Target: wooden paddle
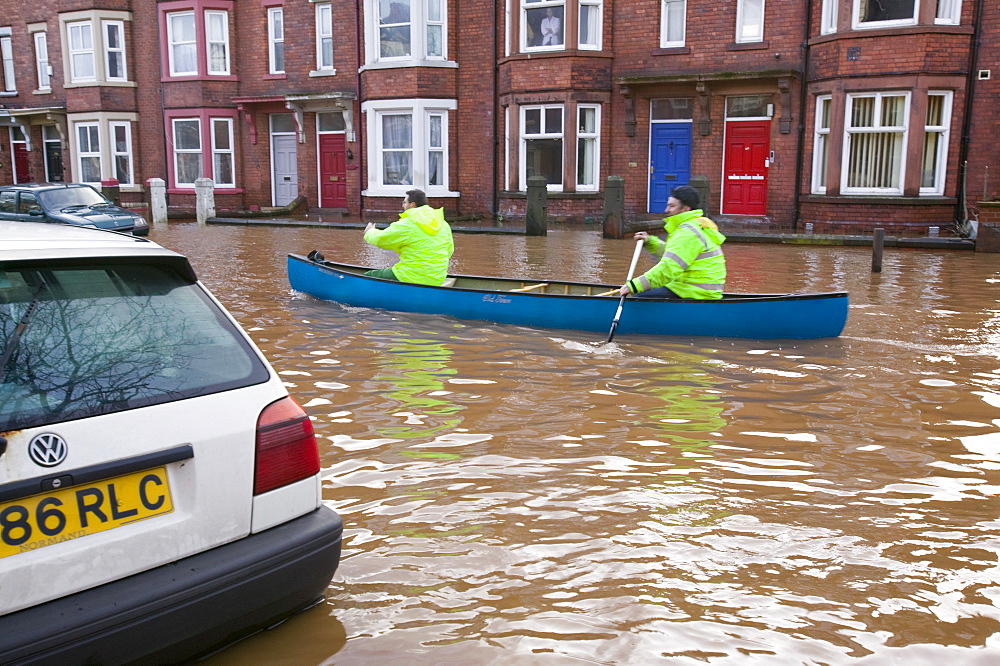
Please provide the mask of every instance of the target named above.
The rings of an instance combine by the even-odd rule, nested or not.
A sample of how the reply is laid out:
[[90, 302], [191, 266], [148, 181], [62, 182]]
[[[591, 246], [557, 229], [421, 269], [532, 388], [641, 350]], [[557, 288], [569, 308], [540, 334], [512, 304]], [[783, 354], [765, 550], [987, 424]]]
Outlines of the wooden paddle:
[[[606, 343], [610, 343], [615, 333], [621, 315], [626, 295], [621, 295], [615, 316], [614, 316]], [[626, 283], [632, 279], [643, 245], [644, 239], [638, 239], [636, 245], [628, 272]]]

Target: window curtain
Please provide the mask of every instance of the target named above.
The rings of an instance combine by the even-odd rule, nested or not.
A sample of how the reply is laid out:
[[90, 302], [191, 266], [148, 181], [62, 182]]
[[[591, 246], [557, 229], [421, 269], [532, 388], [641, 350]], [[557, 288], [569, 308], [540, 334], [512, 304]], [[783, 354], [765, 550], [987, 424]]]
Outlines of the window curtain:
[[382, 130], [383, 184], [390, 185], [413, 185], [413, 156], [412, 115], [408, 114], [382, 115]]

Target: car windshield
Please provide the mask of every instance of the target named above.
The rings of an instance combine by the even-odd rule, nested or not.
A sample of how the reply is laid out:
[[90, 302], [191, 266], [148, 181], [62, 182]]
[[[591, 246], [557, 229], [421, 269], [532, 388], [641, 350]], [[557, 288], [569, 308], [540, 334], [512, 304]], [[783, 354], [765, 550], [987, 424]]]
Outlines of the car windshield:
[[[19, 342], [13, 346], [0, 387], [0, 432], [168, 402], [267, 381], [269, 372], [236, 328], [200, 287], [165, 267], [153, 265], [112, 265], [80, 268], [64, 267], [10, 268], [0, 271], [0, 349], [6, 347], [21, 325]], [[24, 315], [34, 300], [35, 306], [27, 319]]]
[[88, 186], [83, 187], [71, 187], [39, 191], [36, 196], [47, 209], [55, 210], [73, 206], [107, 205], [109, 203], [100, 193]]

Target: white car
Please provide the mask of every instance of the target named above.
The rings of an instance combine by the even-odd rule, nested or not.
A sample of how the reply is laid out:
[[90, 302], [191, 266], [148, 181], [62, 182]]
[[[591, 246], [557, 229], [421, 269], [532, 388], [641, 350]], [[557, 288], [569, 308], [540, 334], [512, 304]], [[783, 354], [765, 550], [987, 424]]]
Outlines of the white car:
[[197, 279], [187, 259], [144, 238], [70, 226], [0, 221], [0, 663], [160, 663], [187, 660], [272, 624], [321, 600], [340, 561], [342, 527], [341, 517], [321, 503], [319, 454], [311, 422], [246, 333]]

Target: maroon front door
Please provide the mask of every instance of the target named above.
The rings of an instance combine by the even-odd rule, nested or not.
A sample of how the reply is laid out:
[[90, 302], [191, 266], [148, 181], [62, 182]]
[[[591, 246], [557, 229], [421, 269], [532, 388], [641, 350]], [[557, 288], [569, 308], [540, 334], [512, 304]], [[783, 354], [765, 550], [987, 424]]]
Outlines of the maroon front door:
[[726, 125], [726, 136], [724, 162], [722, 213], [733, 215], [765, 215], [767, 200], [767, 176], [769, 147], [770, 121], [728, 121]]
[[319, 139], [320, 163], [320, 199], [319, 208], [347, 208], [346, 159], [346, 146], [344, 134], [320, 134]]
[[20, 142], [16, 142], [12, 144], [13, 148], [13, 155], [15, 178], [15, 183], [26, 183], [34, 180], [29, 167], [29, 155], [25, 144]]

